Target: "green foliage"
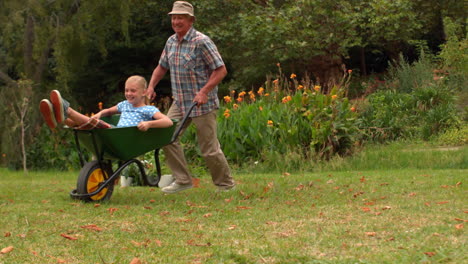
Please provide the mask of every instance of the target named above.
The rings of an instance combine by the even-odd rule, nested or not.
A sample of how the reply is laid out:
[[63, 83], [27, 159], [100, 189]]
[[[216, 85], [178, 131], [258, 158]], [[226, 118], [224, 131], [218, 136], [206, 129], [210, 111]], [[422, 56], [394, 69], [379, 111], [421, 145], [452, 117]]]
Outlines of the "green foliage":
[[[335, 155], [348, 155], [360, 135], [356, 113], [348, 100], [345, 96], [346, 86], [336, 87], [328, 93], [323, 93], [320, 86], [315, 85], [310, 79], [305, 79], [299, 82], [294, 74], [289, 78], [284, 75], [281, 71], [276, 78], [268, 77], [263, 87], [256, 91], [244, 91], [237, 93], [233, 90], [230, 96], [223, 97], [226, 103], [220, 110], [224, 113], [218, 117], [218, 136], [224, 152], [228, 159], [232, 162], [239, 165], [260, 162], [271, 168], [286, 168], [296, 169], [301, 162], [306, 162], [312, 159], [328, 159]], [[188, 158], [196, 155], [195, 142], [195, 129], [188, 129], [183, 138]], [[278, 159], [287, 162], [279, 164]]]
[[[80, 169], [79, 155], [75, 143], [73, 133], [71, 129], [58, 129], [53, 132], [44, 124], [37, 135], [36, 141], [42, 144], [32, 144], [28, 149], [27, 155], [28, 159], [28, 167], [33, 170], [47, 170], [52, 168], [56, 170], [72, 171], [76, 171]], [[89, 157], [89, 153], [83, 149], [83, 153], [86, 159]]]
[[460, 127], [453, 127], [440, 134], [433, 137], [434, 142], [437, 144], [447, 146], [463, 146], [468, 144], [468, 125], [466, 124]]
[[453, 89], [449, 86], [451, 82], [448, 82], [434, 74], [432, 70], [434, 66], [427, 60], [423, 58], [411, 65], [406, 62], [402, 62], [392, 67], [387, 82], [384, 82], [379, 91], [367, 97], [367, 101], [363, 106], [361, 117], [362, 119], [361, 128], [366, 130], [368, 139], [380, 141], [391, 140], [399, 138], [418, 138], [427, 140], [433, 135], [437, 134], [452, 126], [457, 124], [460, 120], [455, 105], [455, 98]]

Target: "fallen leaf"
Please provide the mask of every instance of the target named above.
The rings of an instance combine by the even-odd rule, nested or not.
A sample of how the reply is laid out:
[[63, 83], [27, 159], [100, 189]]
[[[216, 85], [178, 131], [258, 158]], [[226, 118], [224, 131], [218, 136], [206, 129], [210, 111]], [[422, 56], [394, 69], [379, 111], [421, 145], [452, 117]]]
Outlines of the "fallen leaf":
[[408, 195], [410, 197], [416, 196], [416, 193], [413, 192]]
[[157, 246], [161, 247], [162, 246], [162, 242], [161, 241], [156, 239], [154, 242], [158, 245]]
[[366, 232], [364, 233], [368, 236], [373, 236], [371, 237], [376, 236], [376, 232]]
[[232, 225], [227, 229], [229, 230], [233, 230], [238, 226], [236, 225]]
[[385, 206], [381, 209], [384, 210], [389, 210], [392, 208], [389, 206]]
[[232, 197], [228, 199], [224, 199], [224, 200], [226, 203], [230, 203], [233, 199]]
[[264, 186], [263, 192], [265, 193], [272, 189], [274, 187], [274, 183], [273, 182], [269, 182], [265, 188]]
[[200, 182], [200, 178], [192, 178], [192, 183], [194, 188], [199, 188]]
[[455, 228], [459, 230], [463, 229], [464, 228], [464, 224], [462, 223], [460, 224], [455, 225]]
[[466, 220], [459, 218], [454, 218], [454, 220], [461, 222], [468, 222], [468, 220]]
[[204, 214], [203, 217], [207, 218], [212, 216], [212, 213], [206, 213], [208, 214]]
[[77, 240], [77, 238], [71, 236], [66, 234], [61, 234], [61, 236], [67, 239], [72, 240]]
[[381, 183], [380, 186], [385, 186], [389, 185], [389, 183]]
[[458, 187], [462, 185], [462, 182], [457, 182], [455, 186]]
[[158, 214], [161, 216], [169, 215], [171, 213], [168, 211], [163, 211]]
[[81, 226], [81, 228], [86, 229], [88, 229], [96, 231], [102, 231], [102, 228], [101, 228], [94, 224], [89, 224], [91, 225], [87, 225]]
[[367, 180], [365, 178], [363, 175], [360, 179], [360, 182], [363, 183]]
[[303, 190], [304, 189], [304, 185], [303, 184], [299, 184], [296, 188], [295, 186], [295, 190], [298, 191]]
[[290, 173], [286, 172], [285, 173], [284, 171], [283, 176], [290, 176]]
[[115, 212], [119, 210], [118, 208], [109, 208], [108, 210], [111, 215]]
[[441, 205], [442, 204], [446, 204], [450, 202], [446, 201], [440, 201], [442, 202], [438, 202], [436, 203]]
[[95, 208], [100, 207], [100, 204], [94, 204], [94, 206]]
[[248, 209], [252, 209], [252, 207], [242, 206], [238, 206], [235, 208], [239, 209], [243, 209], [244, 210]]
[[67, 261], [62, 259], [57, 259], [57, 263], [67, 263]]
[[179, 218], [181, 219], [177, 219], [176, 222], [190, 222], [193, 220], [186, 218]]
[[142, 263], [139, 259], [135, 257], [135, 259], [134, 257], [130, 263], [131, 264], [141, 264]]
[[11, 235], [11, 233], [9, 232], [5, 232], [4, 237], [10, 237]]
[[434, 252], [424, 252], [424, 254], [430, 257], [434, 256], [436, 253]]
[[372, 210], [368, 207], [361, 207], [361, 210], [365, 212], [368, 212]]
[[145, 209], [150, 210], [153, 208], [149, 206], [144, 206]]
[[155, 203], [156, 202], [153, 198], [152, 200], [151, 198], [150, 203]]
[[0, 252], [2, 254], [6, 254], [12, 251], [14, 248], [13, 246], [9, 246], [5, 248], [3, 248]]

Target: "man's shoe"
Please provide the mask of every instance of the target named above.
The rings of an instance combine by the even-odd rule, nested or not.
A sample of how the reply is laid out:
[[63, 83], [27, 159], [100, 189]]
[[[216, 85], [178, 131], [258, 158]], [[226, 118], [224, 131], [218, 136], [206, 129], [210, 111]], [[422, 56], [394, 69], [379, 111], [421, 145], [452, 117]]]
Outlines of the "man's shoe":
[[217, 188], [216, 192], [228, 192], [234, 190], [235, 190], [236, 186], [237, 185], [233, 185], [231, 186], [217, 186]]
[[168, 186], [161, 189], [162, 192], [171, 194], [172, 193], [177, 193], [177, 192], [192, 188], [194, 186], [191, 184], [187, 184], [185, 185], [177, 184], [175, 181]]
[[40, 103], [40, 111], [46, 123], [49, 128], [53, 129], [57, 127], [57, 121], [56, 121], [53, 109], [53, 107], [50, 101], [46, 99], [42, 99]]
[[55, 118], [58, 123], [63, 123], [66, 118], [67, 108], [68, 110], [69, 104], [69, 103], [61, 97], [60, 92], [57, 90], [52, 90], [50, 94], [50, 98], [52, 103], [55, 115]]

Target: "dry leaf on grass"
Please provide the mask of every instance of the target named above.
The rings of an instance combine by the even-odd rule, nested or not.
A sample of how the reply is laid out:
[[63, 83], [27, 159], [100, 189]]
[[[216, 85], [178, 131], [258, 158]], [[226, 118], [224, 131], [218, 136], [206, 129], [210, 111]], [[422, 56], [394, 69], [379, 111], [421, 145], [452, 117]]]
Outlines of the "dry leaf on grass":
[[462, 223], [460, 224], [455, 225], [455, 228], [459, 230], [463, 229], [464, 228], [464, 224]]
[[61, 234], [61, 236], [67, 239], [72, 240], [77, 240], [77, 238], [75, 237], [73, 237], [69, 235], [65, 234]]
[[101, 228], [94, 224], [89, 224], [91, 225], [87, 225], [81, 226], [81, 228], [86, 229], [88, 229], [96, 231], [102, 231], [102, 228]]
[[141, 264], [142, 263], [139, 259], [135, 257], [135, 259], [134, 257], [130, 263], [131, 264]]
[[424, 254], [430, 257], [434, 256], [436, 253], [434, 252], [424, 252]]
[[3, 248], [0, 252], [2, 254], [6, 254], [12, 251], [14, 248], [13, 246], [9, 246], [5, 248]]

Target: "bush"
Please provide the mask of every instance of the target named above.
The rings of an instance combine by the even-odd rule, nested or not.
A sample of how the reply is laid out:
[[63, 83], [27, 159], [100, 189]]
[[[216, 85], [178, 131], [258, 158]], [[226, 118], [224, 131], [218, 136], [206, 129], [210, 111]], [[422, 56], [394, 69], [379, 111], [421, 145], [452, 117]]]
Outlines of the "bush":
[[[334, 155], [344, 155], [349, 153], [360, 136], [357, 123], [357, 115], [346, 96], [346, 83], [335, 87], [326, 93], [321, 92], [321, 87], [316, 85], [306, 77], [299, 83], [294, 73], [289, 78], [283, 75], [280, 68], [279, 75], [275, 78], [268, 76], [264, 86], [256, 90], [246, 91], [231, 91], [229, 96], [224, 97], [225, 104], [219, 109], [223, 114], [218, 116], [218, 134], [220, 142], [227, 158], [232, 162], [241, 166], [246, 163], [250, 164], [261, 162], [266, 166], [279, 167], [283, 168], [289, 164], [295, 169], [300, 164], [311, 159], [328, 159]], [[187, 130], [183, 138], [187, 155], [190, 159], [198, 154], [193, 143], [196, 139], [194, 128]], [[350, 75], [346, 74], [344, 78], [349, 80]]]
[[444, 131], [460, 122], [455, 105], [455, 91], [450, 87], [450, 83], [434, 74], [430, 62], [424, 58], [412, 65], [402, 62], [397, 67], [392, 70], [391, 78], [376, 92], [370, 95], [367, 99], [362, 110], [361, 119], [361, 128], [366, 131], [366, 138], [372, 140], [381, 142], [387, 140], [393, 140], [398, 138], [411, 139], [422, 139], [427, 140], [432, 136]]

